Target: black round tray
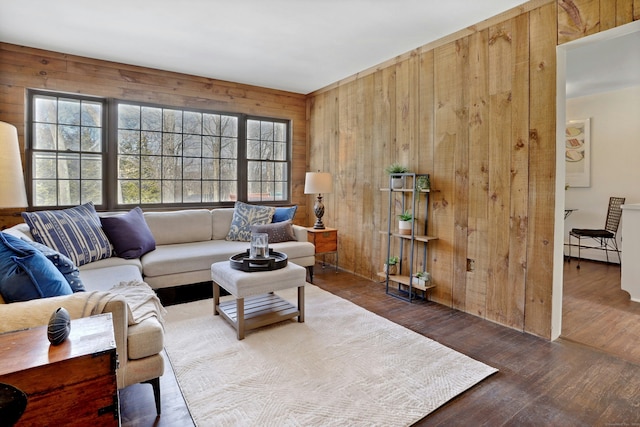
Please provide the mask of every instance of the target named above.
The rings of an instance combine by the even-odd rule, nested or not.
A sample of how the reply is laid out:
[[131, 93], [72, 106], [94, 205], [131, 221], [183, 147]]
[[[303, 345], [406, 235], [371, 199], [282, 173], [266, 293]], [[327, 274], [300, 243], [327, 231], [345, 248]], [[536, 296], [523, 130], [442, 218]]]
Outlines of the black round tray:
[[231, 256], [229, 260], [230, 262], [230, 266], [234, 269], [247, 272], [271, 271], [283, 268], [287, 266], [288, 258], [286, 254], [269, 249], [269, 257], [264, 257], [250, 258], [250, 252], [248, 248], [245, 252]]

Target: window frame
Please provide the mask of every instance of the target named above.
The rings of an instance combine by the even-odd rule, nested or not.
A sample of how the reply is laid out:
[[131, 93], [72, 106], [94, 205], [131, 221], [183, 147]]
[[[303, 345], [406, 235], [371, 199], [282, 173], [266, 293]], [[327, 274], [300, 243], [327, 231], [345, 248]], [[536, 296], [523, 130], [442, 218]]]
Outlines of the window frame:
[[[25, 152], [27, 177], [29, 184], [27, 191], [31, 210], [59, 209], [70, 207], [75, 205], [58, 205], [34, 206], [33, 176], [34, 132], [34, 101], [37, 95], [52, 97], [75, 99], [102, 103], [102, 109], [102, 173], [102, 187], [103, 203], [95, 205], [97, 210], [126, 210], [138, 206], [148, 210], [169, 208], [176, 209], [227, 207], [232, 207], [236, 200], [251, 204], [272, 205], [288, 205], [292, 203], [292, 155], [293, 149], [292, 120], [288, 119], [233, 112], [145, 102], [116, 98], [110, 98], [78, 94], [69, 94], [64, 92], [29, 89], [27, 93], [27, 134]], [[167, 109], [208, 114], [236, 117], [238, 125], [237, 168], [236, 184], [237, 188], [237, 196], [235, 200], [211, 202], [143, 203], [119, 203], [117, 194], [118, 180], [118, 105], [126, 104], [144, 107]], [[281, 200], [248, 200], [249, 191], [247, 147], [247, 124], [250, 120], [257, 120], [263, 122], [283, 123], [285, 127], [285, 137], [286, 197]], [[56, 149], [54, 153], [64, 152]]]
[[[29, 208], [33, 210], [43, 210], [61, 207], [71, 207], [77, 204], [65, 205], [61, 204], [41, 206], [34, 206], [34, 154], [37, 152], [46, 152], [55, 153], [56, 157], [61, 153], [74, 153], [83, 154], [81, 147], [78, 151], [67, 151], [59, 150], [57, 146], [55, 150], [42, 150], [34, 148], [35, 145], [34, 140], [35, 134], [34, 130], [35, 118], [35, 98], [39, 96], [46, 97], [53, 97], [57, 99], [71, 99], [81, 101], [86, 101], [96, 103], [100, 103], [102, 107], [101, 118], [101, 131], [102, 147], [99, 153], [102, 158], [101, 166], [102, 170], [101, 188], [102, 194], [102, 203], [94, 203], [96, 209], [103, 210], [108, 206], [107, 185], [105, 181], [106, 170], [108, 166], [107, 162], [108, 140], [107, 124], [108, 118], [108, 99], [101, 97], [64, 92], [29, 89], [27, 92], [27, 107], [26, 115], [27, 121], [25, 155], [25, 167], [28, 184], [26, 190], [29, 203]], [[56, 171], [56, 198], [59, 202], [59, 188], [58, 184], [60, 180], [57, 176], [58, 171]], [[60, 122], [56, 120], [56, 126]], [[81, 197], [80, 204], [83, 203]]]

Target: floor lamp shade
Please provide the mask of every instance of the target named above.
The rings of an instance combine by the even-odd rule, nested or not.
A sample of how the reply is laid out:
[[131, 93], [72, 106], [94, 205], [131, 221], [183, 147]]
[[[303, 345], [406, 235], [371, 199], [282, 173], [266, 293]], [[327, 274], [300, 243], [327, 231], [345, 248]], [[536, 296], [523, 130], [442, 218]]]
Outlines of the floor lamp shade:
[[10, 208], [27, 207], [28, 203], [25, 188], [24, 178], [20, 153], [17, 130], [15, 126], [4, 122], [0, 122], [0, 208]]
[[307, 172], [305, 178], [305, 183], [304, 194], [318, 194], [314, 206], [314, 212], [316, 217], [316, 221], [314, 225], [314, 229], [324, 229], [325, 227], [322, 221], [322, 218], [324, 214], [324, 206], [322, 202], [322, 193], [332, 193], [332, 178], [330, 173], [322, 172]]

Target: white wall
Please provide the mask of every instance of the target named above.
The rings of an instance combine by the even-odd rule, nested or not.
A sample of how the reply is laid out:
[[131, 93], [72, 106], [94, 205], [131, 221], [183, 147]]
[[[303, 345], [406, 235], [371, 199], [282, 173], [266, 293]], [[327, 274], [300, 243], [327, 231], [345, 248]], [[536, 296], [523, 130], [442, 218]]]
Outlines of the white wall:
[[[640, 85], [630, 88], [599, 94], [570, 99], [566, 100], [566, 121], [591, 118], [591, 186], [587, 188], [568, 188], [565, 193], [565, 207], [579, 209], [565, 220], [565, 242], [568, 242], [568, 234], [571, 228], [604, 228], [609, 196], [626, 197], [626, 204], [640, 203]], [[604, 251], [584, 250], [581, 255], [586, 258], [606, 260]], [[572, 248], [572, 255], [577, 256], [577, 248]], [[621, 227], [618, 231], [618, 240], [620, 240]], [[610, 260], [618, 261], [615, 254]]]

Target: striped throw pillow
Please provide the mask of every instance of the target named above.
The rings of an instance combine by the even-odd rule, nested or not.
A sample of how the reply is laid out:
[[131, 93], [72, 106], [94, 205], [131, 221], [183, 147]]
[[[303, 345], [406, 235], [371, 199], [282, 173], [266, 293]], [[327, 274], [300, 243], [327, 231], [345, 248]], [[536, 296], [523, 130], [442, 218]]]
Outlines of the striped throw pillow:
[[35, 241], [45, 245], [65, 255], [72, 260], [75, 265], [79, 266], [102, 259], [112, 257], [112, 246], [102, 229], [100, 220], [95, 210], [93, 203], [89, 203], [63, 210], [50, 210], [34, 212], [22, 212], [23, 218], [28, 225]]

